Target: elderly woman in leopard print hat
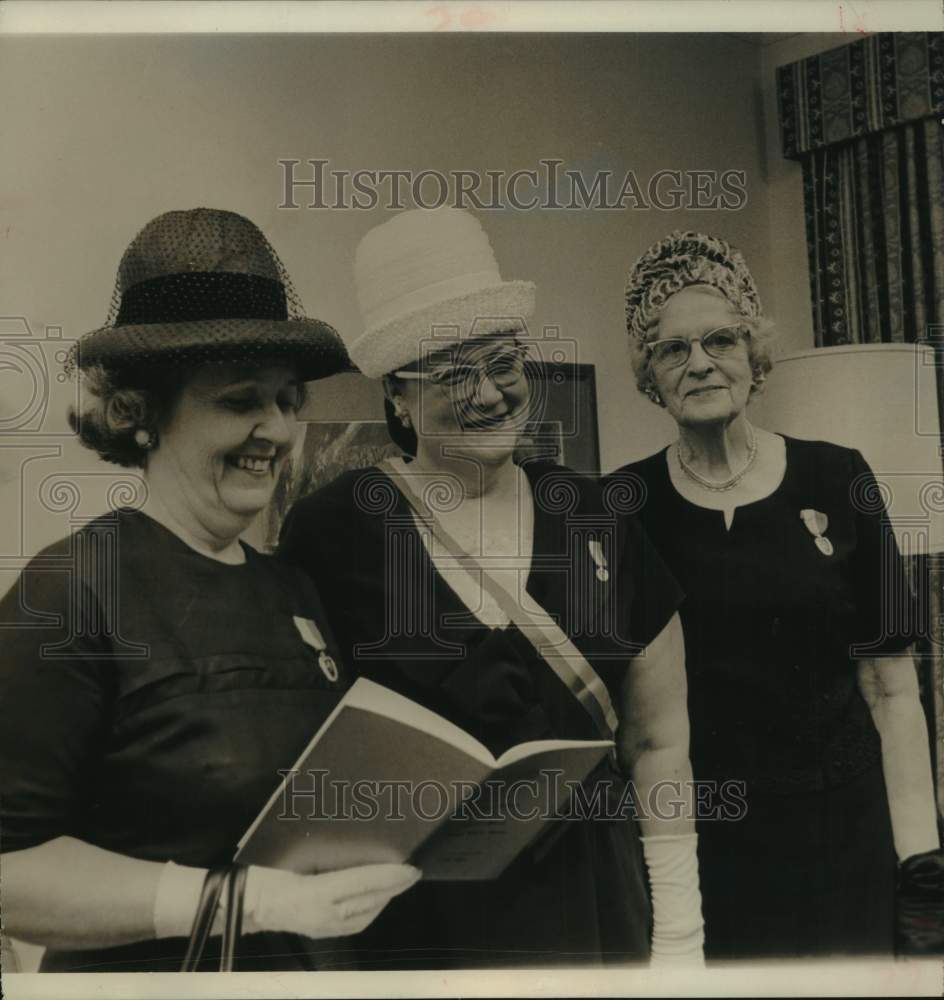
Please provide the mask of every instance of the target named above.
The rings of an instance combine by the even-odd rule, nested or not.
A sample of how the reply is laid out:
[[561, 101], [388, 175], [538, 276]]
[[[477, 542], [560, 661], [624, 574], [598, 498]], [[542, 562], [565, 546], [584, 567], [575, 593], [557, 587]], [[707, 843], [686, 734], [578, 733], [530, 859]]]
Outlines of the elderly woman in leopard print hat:
[[680, 612], [685, 633], [694, 778], [718, 783], [731, 807], [698, 819], [699, 854], [708, 959], [890, 953], [894, 949], [896, 877], [901, 943], [916, 950], [942, 943], [922, 909], [930, 907], [940, 928], [940, 857], [926, 728], [910, 651], [914, 618], [894, 539], [871, 472], [860, 453], [823, 441], [795, 440], [751, 424], [748, 406], [771, 370], [772, 324], [764, 317], [757, 289], [742, 255], [722, 239], [695, 232], [674, 232], [647, 250], [630, 271], [626, 292], [626, 314], [634, 373], [639, 389], [676, 421], [679, 438], [664, 450], [611, 474], [607, 487], [643, 497], [641, 520], [687, 596]]

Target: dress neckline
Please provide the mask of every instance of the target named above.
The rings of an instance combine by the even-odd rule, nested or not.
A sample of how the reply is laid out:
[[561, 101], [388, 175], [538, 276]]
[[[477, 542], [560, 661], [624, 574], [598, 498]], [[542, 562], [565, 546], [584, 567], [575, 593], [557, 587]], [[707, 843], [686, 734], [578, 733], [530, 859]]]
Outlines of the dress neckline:
[[148, 525], [153, 533], [163, 536], [167, 541], [181, 552], [185, 553], [210, 565], [228, 570], [241, 570], [248, 566], [253, 558], [259, 554], [254, 548], [241, 539], [237, 539], [243, 551], [245, 558], [242, 563], [232, 563], [223, 561], [207, 555], [191, 546], [178, 535], [161, 522], [144, 511], [139, 509], [122, 507], [117, 509], [118, 513], [124, 517], [130, 517]]
[[787, 488], [796, 463], [792, 461], [793, 439], [784, 434], [777, 434], [784, 441], [785, 457], [783, 474], [774, 488], [767, 495], [731, 507], [731, 524], [727, 523], [726, 516], [727, 512], [725, 508], [708, 507], [685, 496], [677, 489], [671, 478], [669, 451], [672, 446], [668, 445], [662, 450], [660, 468], [664, 476], [667, 489], [681, 503], [710, 516], [717, 515], [725, 527], [725, 531], [729, 532], [733, 526], [736, 514], [740, 511], [755, 508], [776, 498]]

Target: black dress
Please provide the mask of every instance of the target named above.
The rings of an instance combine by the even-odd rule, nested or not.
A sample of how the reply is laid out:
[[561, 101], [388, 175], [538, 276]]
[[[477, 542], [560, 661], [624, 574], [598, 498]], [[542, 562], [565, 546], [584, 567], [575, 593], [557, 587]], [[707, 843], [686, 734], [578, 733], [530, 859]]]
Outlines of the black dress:
[[[290, 767], [350, 682], [335, 648], [338, 676], [332, 679], [292, 618], [314, 620], [333, 649], [316, 591], [305, 575], [245, 545], [246, 563], [230, 566], [195, 552], [165, 528], [142, 513], [126, 511], [102, 517], [34, 557], [0, 607], [0, 695], [5, 717], [0, 732], [0, 829], [5, 853], [67, 835], [134, 858], [206, 867], [231, 861], [238, 841], [279, 783], [278, 769]], [[44, 971], [172, 971], [179, 967], [186, 941], [169, 939], [113, 948], [45, 954]], [[238, 952], [240, 969], [310, 968], [319, 946], [285, 934], [244, 937]], [[206, 968], [213, 967], [213, 949], [207, 948]]]
[[903, 651], [915, 638], [914, 610], [894, 540], [870, 470], [858, 452], [830, 444], [786, 438], [786, 477], [770, 496], [737, 508], [729, 531], [721, 511], [703, 508], [684, 499], [671, 484], [665, 450], [608, 476], [604, 487], [639, 497], [642, 522], [687, 595], [681, 613], [685, 635], [694, 774], [699, 781], [727, 782], [729, 809], [698, 819], [700, 865], [708, 958], [892, 953], [896, 863], [877, 732], [857, 685], [855, 658]]
[[[541, 738], [599, 739], [589, 715], [515, 627], [489, 628], [474, 617], [435, 568], [420, 537], [407, 504], [384, 473], [375, 468], [349, 473], [296, 504], [286, 521], [279, 554], [313, 575], [345, 658], [356, 670], [421, 702], [471, 732], [497, 754], [518, 743]], [[558, 823], [550, 840], [518, 858], [497, 881], [477, 883], [422, 883], [393, 902], [358, 940], [356, 961], [363, 968], [436, 968], [639, 960], [647, 958], [650, 918], [638, 836], [632, 820], [603, 818]], [[603, 678], [615, 701], [630, 658], [659, 633], [675, 611], [681, 595], [634, 519], [617, 518], [603, 508], [599, 485], [560, 467], [536, 462], [525, 466], [535, 499], [533, 553], [526, 591], [550, 612]], [[594, 551], [608, 563], [600, 574]]]

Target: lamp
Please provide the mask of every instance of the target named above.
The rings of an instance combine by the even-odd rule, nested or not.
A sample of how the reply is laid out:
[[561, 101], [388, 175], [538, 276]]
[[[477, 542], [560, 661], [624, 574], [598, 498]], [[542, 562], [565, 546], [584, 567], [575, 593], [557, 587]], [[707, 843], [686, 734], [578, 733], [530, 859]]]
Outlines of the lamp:
[[764, 392], [751, 404], [752, 415], [762, 427], [796, 437], [829, 441], [860, 450], [877, 478], [902, 555], [910, 556], [944, 552], [944, 491], [935, 352], [928, 344], [856, 344], [801, 352], [778, 359]]
[[944, 552], [944, 489], [935, 350], [927, 344], [880, 344], [820, 348], [780, 358], [763, 394], [750, 407], [763, 427], [797, 437], [826, 440], [858, 449], [872, 468], [878, 482], [902, 555], [932, 558], [908, 560], [928, 603], [923, 632], [928, 644], [919, 669], [930, 733], [939, 813], [944, 807], [944, 606], [944, 567], [940, 553]]

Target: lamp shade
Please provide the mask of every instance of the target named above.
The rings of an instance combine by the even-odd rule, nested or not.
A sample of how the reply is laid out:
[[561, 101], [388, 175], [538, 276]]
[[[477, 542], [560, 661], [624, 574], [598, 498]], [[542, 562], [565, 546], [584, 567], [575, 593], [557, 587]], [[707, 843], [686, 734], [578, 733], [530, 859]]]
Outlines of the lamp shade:
[[765, 428], [799, 438], [828, 441], [858, 449], [875, 472], [902, 553], [910, 556], [944, 551], [944, 492], [935, 353], [930, 346], [919, 344], [882, 344], [878, 345], [852, 345], [806, 351], [778, 359], [763, 394], [751, 405], [751, 419]]

